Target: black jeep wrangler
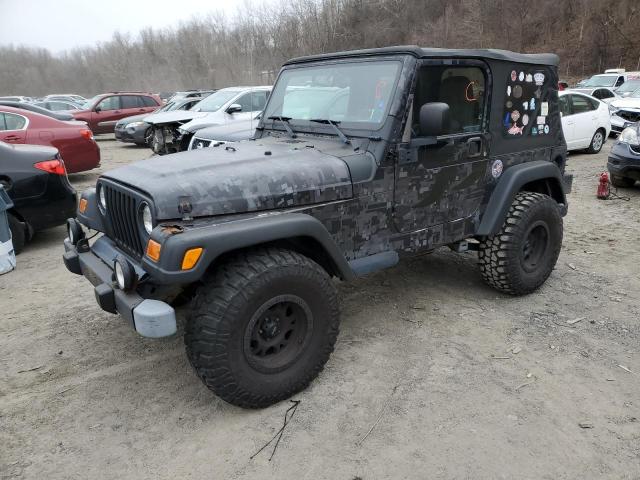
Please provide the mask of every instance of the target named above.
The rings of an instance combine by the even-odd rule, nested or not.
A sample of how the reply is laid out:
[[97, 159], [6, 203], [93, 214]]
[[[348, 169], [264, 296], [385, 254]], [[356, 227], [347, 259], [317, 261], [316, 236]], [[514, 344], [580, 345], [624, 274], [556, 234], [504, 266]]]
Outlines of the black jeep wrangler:
[[[395, 265], [402, 259], [447, 245], [457, 251], [477, 250], [481, 272], [488, 284], [503, 292], [517, 296], [535, 291], [549, 277], [560, 252], [571, 177], [564, 175], [566, 152], [557, 99], [557, 56], [549, 54], [528, 55], [496, 50], [461, 50], [427, 49], [410, 46], [335, 53], [293, 59], [283, 66], [253, 140], [148, 159], [103, 174], [95, 187], [83, 192], [76, 219], [69, 219], [64, 261], [70, 272], [83, 275], [95, 286], [96, 299], [103, 310], [122, 315], [142, 336], [159, 337], [176, 333], [175, 301], [192, 301], [184, 337], [189, 360], [206, 386], [226, 401], [244, 407], [266, 407], [303, 389], [320, 372], [334, 347], [339, 327], [339, 309], [334, 278], [346, 280]], [[105, 233], [89, 243], [84, 227]]]

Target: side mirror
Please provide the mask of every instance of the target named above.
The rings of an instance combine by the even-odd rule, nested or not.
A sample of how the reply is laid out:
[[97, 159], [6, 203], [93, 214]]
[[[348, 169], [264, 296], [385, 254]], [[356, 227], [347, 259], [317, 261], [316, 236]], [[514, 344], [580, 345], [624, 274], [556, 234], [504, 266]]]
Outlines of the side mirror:
[[103, 109], [99, 106], [96, 106], [94, 109], [94, 110], [96, 113], [100, 113], [102, 110]]
[[226, 111], [227, 113], [231, 114], [242, 111], [242, 106], [239, 104], [234, 103], [229, 106]]
[[450, 132], [450, 109], [448, 104], [440, 102], [425, 103], [420, 109], [419, 118], [420, 135], [424, 137], [436, 137]]

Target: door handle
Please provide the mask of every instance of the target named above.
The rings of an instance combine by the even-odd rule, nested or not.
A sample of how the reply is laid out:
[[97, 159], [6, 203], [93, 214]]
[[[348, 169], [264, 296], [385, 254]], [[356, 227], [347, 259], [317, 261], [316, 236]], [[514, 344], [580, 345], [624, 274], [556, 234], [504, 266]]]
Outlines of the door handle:
[[116, 110], [115, 109], [114, 114], [118, 114], [122, 112], [120, 110]]
[[482, 155], [482, 147], [483, 143], [481, 137], [472, 137], [467, 140], [467, 158], [473, 158], [478, 157]]
[[144, 108], [140, 108], [139, 111], [140, 112], [145, 112], [146, 110]]
[[20, 137], [15, 135], [10, 135], [6, 137], [5, 136], [5, 140], [10, 141], [16, 141], [20, 140]]

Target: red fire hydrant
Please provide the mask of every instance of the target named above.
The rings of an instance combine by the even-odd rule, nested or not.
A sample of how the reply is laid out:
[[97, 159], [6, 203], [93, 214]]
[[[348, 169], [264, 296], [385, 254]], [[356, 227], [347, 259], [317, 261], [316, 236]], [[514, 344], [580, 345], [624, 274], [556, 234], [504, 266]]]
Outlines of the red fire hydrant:
[[602, 199], [608, 199], [610, 196], [610, 186], [609, 177], [607, 172], [602, 172], [600, 175], [599, 185], [597, 191], [597, 198]]

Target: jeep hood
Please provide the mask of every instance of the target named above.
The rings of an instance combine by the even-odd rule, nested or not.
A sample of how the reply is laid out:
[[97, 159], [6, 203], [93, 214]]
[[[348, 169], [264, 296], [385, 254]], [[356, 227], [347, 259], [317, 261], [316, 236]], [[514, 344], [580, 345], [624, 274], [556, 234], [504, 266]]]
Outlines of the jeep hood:
[[207, 112], [197, 112], [189, 110], [175, 110], [165, 112], [153, 113], [145, 117], [144, 121], [151, 124], [181, 123], [185, 123], [197, 118], [202, 117], [207, 115]]
[[191, 217], [210, 216], [295, 207], [352, 198], [352, 185], [348, 167], [342, 159], [322, 152], [318, 149], [278, 142], [267, 142], [248, 141], [226, 146], [188, 151], [170, 155], [153, 157], [108, 172], [103, 176], [143, 191], [151, 196], [155, 209], [155, 216], [158, 221], [181, 218], [183, 214], [178, 209], [179, 201], [186, 200], [191, 204]]

